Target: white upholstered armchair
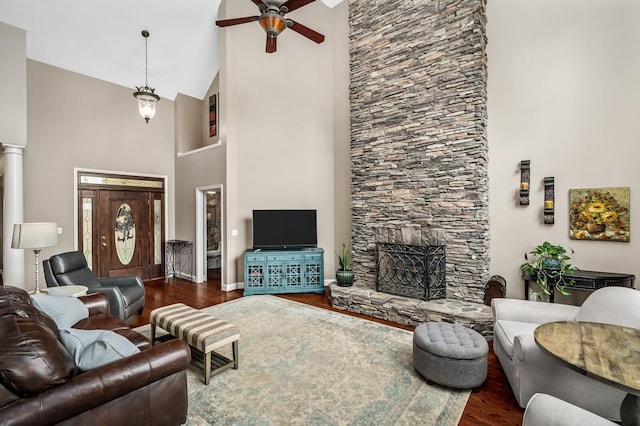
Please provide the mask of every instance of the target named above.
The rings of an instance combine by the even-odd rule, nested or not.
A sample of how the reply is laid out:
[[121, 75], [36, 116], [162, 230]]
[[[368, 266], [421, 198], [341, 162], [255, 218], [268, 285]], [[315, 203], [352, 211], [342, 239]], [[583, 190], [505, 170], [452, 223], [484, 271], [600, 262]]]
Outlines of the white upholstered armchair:
[[629, 327], [640, 328], [640, 291], [624, 287], [605, 287], [594, 292], [587, 298], [581, 307], [513, 299], [492, 299], [492, 306], [494, 317], [494, 340], [493, 349], [507, 377], [519, 405], [524, 408], [535, 393], [546, 393], [583, 408], [606, 418], [616, 420], [620, 420], [620, 406], [627, 393], [590, 378], [573, 370], [538, 347], [534, 339], [534, 330], [540, 324], [558, 321], [579, 321], [616, 324]]
[[524, 415], [522, 426], [615, 426], [618, 425], [603, 418], [574, 405], [568, 403], [550, 395], [537, 393], [539, 394], [534, 394], [527, 405]]

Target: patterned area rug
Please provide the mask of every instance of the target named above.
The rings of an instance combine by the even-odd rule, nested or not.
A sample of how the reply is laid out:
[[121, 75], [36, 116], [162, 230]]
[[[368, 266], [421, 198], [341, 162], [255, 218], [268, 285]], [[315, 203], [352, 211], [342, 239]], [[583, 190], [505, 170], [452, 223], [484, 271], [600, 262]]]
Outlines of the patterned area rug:
[[[469, 391], [457, 391], [437, 386], [429, 386], [415, 371], [412, 364], [412, 332], [271, 296], [258, 295], [241, 298], [203, 310], [240, 328], [239, 370], [230, 369], [213, 376], [209, 385], [205, 386], [202, 380], [202, 371], [192, 366], [188, 373], [189, 405], [187, 425], [457, 425], [469, 396]], [[149, 325], [135, 329], [149, 336]], [[230, 344], [221, 354], [231, 357]]]

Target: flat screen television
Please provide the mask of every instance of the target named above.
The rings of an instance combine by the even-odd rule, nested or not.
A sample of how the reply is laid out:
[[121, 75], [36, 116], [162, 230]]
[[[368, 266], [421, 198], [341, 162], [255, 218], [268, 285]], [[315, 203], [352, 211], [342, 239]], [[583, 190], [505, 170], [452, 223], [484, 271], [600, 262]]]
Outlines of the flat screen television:
[[317, 233], [316, 210], [253, 210], [253, 249], [292, 249], [317, 247]]

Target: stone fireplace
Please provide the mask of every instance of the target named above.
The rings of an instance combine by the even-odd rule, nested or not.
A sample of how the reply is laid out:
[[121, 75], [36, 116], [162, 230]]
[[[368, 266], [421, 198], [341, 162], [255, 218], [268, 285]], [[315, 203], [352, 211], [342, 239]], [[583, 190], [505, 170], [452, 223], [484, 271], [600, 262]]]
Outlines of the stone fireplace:
[[412, 0], [379, 0], [372, 2], [351, 0], [349, 8], [351, 73], [350, 98], [352, 184], [352, 248], [357, 290], [376, 293], [376, 243], [383, 242], [424, 245], [434, 240], [446, 247], [446, 300], [475, 304], [483, 303], [484, 289], [489, 277], [488, 147], [486, 135], [486, 27], [485, 0], [427, 0], [419, 4]]

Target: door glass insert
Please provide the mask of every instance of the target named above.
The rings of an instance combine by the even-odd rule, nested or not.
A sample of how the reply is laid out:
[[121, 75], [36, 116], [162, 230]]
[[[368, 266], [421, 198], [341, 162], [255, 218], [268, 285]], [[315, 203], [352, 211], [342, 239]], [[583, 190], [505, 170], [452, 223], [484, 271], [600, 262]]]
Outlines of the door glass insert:
[[154, 213], [153, 211], [154, 219], [154, 264], [158, 265], [162, 263], [162, 234], [161, 221], [162, 204], [161, 200], [154, 200]]
[[89, 197], [82, 197], [82, 229], [83, 251], [89, 268], [92, 269], [93, 249], [92, 245], [93, 237], [93, 200]]
[[124, 203], [119, 206], [115, 221], [115, 243], [116, 251], [119, 261], [124, 265], [128, 265], [133, 258], [135, 247], [135, 224], [133, 212], [129, 204]]

